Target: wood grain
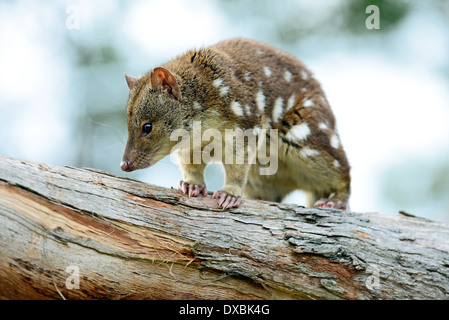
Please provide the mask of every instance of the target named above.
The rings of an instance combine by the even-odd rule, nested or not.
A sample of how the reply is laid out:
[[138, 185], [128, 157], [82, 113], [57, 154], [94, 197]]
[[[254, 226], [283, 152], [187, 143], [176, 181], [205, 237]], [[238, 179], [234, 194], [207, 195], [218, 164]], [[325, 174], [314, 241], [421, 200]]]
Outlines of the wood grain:
[[[0, 157], [0, 298], [5, 299], [332, 299], [449, 299], [449, 225], [413, 217], [347, 212], [337, 210], [307, 209], [293, 205], [247, 200], [238, 208], [222, 212], [211, 197], [188, 198], [176, 190], [163, 188], [116, 176], [97, 170], [52, 166], [4, 157]], [[71, 275], [70, 266], [79, 269], [79, 289], [65, 285]]]

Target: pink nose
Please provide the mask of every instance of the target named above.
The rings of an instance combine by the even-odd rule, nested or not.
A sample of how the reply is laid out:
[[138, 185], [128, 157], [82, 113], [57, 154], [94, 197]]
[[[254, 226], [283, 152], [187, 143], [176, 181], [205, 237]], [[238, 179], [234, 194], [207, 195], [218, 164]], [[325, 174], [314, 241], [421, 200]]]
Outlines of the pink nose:
[[133, 170], [129, 162], [130, 161], [122, 161], [121, 164], [121, 169], [126, 172], [130, 172], [133, 171]]

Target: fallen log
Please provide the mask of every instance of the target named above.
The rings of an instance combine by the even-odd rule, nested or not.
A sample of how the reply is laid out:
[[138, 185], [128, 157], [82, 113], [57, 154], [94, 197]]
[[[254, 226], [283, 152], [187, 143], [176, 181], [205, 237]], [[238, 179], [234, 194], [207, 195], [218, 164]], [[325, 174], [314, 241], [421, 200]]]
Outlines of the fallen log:
[[0, 157], [0, 298], [5, 299], [449, 299], [449, 228], [447, 224], [409, 216], [387, 216], [374, 213], [360, 213], [320, 209], [307, 209], [294, 205], [247, 200], [238, 208], [223, 212], [211, 197], [188, 198], [175, 189], [168, 189], [113, 175], [99, 170], [52, 166], [4, 157]]

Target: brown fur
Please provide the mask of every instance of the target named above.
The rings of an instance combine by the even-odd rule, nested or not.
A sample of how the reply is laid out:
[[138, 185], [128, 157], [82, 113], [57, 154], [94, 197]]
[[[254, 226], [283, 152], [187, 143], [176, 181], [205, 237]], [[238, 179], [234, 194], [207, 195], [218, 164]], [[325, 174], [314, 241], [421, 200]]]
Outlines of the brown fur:
[[[192, 121], [201, 121], [203, 131], [209, 128], [217, 129], [224, 135], [224, 129], [272, 128], [279, 130], [279, 162], [277, 174], [269, 176], [260, 176], [258, 164], [225, 164], [226, 180], [223, 191], [232, 196], [280, 201], [293, 190], [302, 189], [310, 194], [309, 206], [321, 198], [342, 202], [344, 208], [349, 197], [350, 187], [349, 165], [341, 144], [336, 149], [330, 145], [330, 137], [336, 134], [335, 119], [319, 83], [312, 76], [311, 72], [296, 58], [274, 47], [255, 41], [243, 39], [231, 39], [207, 48], [192, 50], [147, 73], [139, 78], [126, 77], [130, 92], [127, 110], [129, 138], [123, 158], [133, 170], [150, 166], [168, 154], [176, 143], [169, 139], [173, 130], [182, 128], [192, 132]], [[206, 166], [202, 164], [181, 165], [185, 182], [194, 185], [204, 185], [203, 172]], [[295, 126], [306, 122], [311, 131], [306, 139], [292, 139], [288, 132]], [[282, 116], [278, 122], [273, 122], [273, 108], [278, 97], [283, 101]], [[259, 113], [257, 100], [259, 90], [265, 98], [264, 112]], [[153, 131], [147, 136], [142, 136], [142, 126], [148, 122], [153, 123]], [[242, 108], [243, 115], [239, 116], [229, 106], [236, 100]], [[294, 95], [295, 99], [291, 109], [285, 113], [289, 100]], [[304, 156], [304, 149], [314, 149], [313, 156]], [[311, 107], [303, 106], [308, 99], [314, 103]], [[221, 79], [223, 83], [212, 84], [216, 79]], [[204, 141], [202, 148], [209, 143]], [[265, 65], [270, 71], [264, 71]]]

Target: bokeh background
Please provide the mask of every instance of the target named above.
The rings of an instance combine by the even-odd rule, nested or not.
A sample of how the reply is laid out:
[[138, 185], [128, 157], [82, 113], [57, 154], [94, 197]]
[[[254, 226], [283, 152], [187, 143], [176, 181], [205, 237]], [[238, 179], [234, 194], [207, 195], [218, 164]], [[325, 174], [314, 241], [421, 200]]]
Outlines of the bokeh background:
[[[410, 1], [402, 0], [278, 0], [210, 0], [80, 1], [2, 1], [0, 8], [0, 155], [59, 165], [96, 168], [166, 187], [176, 186], [181, 177], [180, 169], [167, 158], [148, 169], [127, 174], [120, 171], [119, 165], [127, 137], [125, 110], [128, 94], [123, 72], [138, 76], [191, 48], [213, 44], [224, 39], [238, 36], [256, 39], [279, 47], [298, 57], [311, 69], [322, 84], [336, 116], [338, 129], [352, 167], [352, 187], [351, 210], [395, 215], [400, 210], [422, 217], [449, 223], [449, 0]], [[206, 182], [211, 192], [223, 186], [223, 175], [218, 165], [206, 169]], [[380, 29], [367, 29], [365, 22], [369, 15], [365, 11], [370, 4], [380, 8]], [[302, 204], [304, 197], [296, 191], [285, 202]]]

